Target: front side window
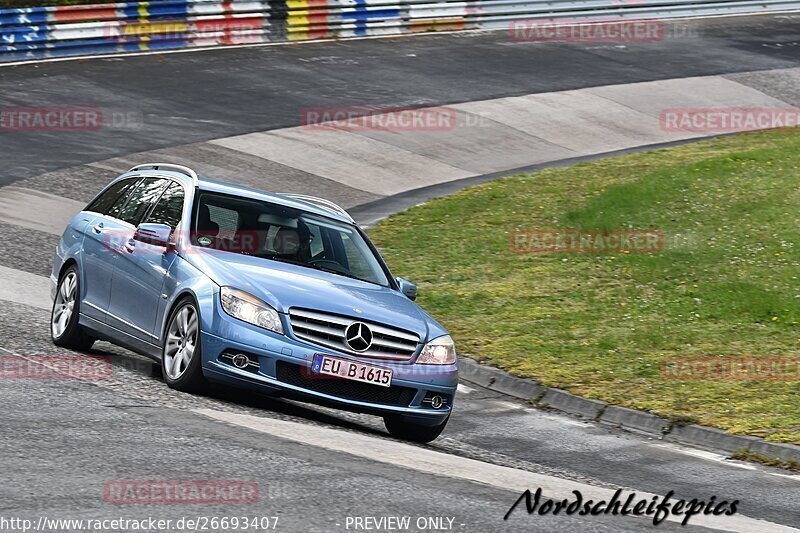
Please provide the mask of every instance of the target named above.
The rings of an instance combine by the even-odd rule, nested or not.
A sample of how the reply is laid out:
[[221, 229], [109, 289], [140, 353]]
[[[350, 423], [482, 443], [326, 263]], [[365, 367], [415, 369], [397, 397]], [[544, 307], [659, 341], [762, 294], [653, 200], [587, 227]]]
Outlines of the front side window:
[[352, 225], [285, 206], [262, 201], [207, 192], [198, 195], [194, 209], [192, 229], [192, 244], [227, 252], [256, 256], [268, 261], [285, 262], [385, 286], [390, 284], [380, 262], [361, 233]]
[[172, 229], [176, 228], [181, 219], [182, 215], [184, 199], [184, 191], [182, 186], [178, 183], [172, 182], [163, 193], [148, 217], [147, 222], [169, 225]]
[[140, 182], [136, 188], [129, 196], [126, 203], [119, 210], [118, 214], [112, 215], [121, 220], [135, 226], [139, 224], [149, 209], [160, 195], [168, 180], [157, 178], [148, 178]]
[[126, 197], [126, 193], [129, 192], [130, 188], [135, 185], [139, 178], [129, 178], [119, 181], [112, 185], [92, 202], [85, 210], [105, 215], [108, 215], [113, 205], [120, 200], [124, 203]]

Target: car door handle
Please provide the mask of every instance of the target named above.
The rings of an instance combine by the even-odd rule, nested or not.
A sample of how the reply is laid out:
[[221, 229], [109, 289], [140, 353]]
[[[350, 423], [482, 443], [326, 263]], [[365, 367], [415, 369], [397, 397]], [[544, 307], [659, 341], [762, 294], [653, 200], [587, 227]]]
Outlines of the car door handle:
[[101, 223], [92, 227], [93, 232], [97, 234], [98, 234], [102, 233], [103, 227], [104, 227], [102, 223]]
[[130, 239], [125, 243], [124, 247], [125, 251], [129, 253], [133, 253], [135, 250], [135, 240], [131, 239]]

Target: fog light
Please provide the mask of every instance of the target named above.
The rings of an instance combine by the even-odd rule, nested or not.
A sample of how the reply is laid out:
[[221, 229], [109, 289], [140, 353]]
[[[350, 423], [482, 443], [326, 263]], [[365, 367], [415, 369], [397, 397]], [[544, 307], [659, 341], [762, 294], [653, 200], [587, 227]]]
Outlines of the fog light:
[[240, 369], [244, 369], [249, 365], [250, 361], [248, 357], [242, 354], [236, 354], [232, 359], [232, 364], [236, 367]]
[[449, 396], [436, 393], [432, 392], [428, 392], [422, 401], [422, 405], [428, 406], [434, 409], [440, 409], [447, 406], [449, 402]]
[[232, 365], [238, 369], [242, 370], [246, 370], [250, 372], [258, 372], [260, 368], [257, 356], [241, 353], [237, 353], [230, 351], [226, 351], [219, 356], [219, 360]]

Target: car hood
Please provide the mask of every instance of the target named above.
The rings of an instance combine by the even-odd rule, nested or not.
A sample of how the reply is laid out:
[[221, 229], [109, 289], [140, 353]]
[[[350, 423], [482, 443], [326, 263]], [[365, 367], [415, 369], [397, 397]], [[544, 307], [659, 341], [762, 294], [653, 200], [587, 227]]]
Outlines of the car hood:
[[337, 314], [385, 324], [416, 333], [423, 339], [447, 333], [429, 315], [401, 293], [390, 288], [310, 268], [235, 253], [193, 248], [192, 253], [184, 255], [186, 259], [220, 286], [226, 286], [245, 291], [263, 300], [284, 315], [293, 307], [304, 308]]

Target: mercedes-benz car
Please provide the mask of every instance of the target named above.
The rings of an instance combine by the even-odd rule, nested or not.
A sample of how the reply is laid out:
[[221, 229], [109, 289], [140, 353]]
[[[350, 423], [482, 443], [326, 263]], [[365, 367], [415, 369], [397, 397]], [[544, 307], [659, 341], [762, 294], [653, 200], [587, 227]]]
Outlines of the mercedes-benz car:
[[449, 420], [457, 385], [457, 356], [454, 343], [446, 330], [415, 303], [417, 286], [393, 275], [373, 244], [344, 209], [329, 201], [305, 195], [270, 193], [202, 178], [190, 168], [169, 164], [144, 164], [116, 178], [70, 221], [56, 249], [51, 280], [53, 301], [50, 335], [57, 346], [86, 351], [100, 338], [160, 361], [165, 384], [180, 391], [201, 392], [213, 382], [291, 396], [345, 409], [381, 415], [391, 436], [428, 443], [439, 435]]

